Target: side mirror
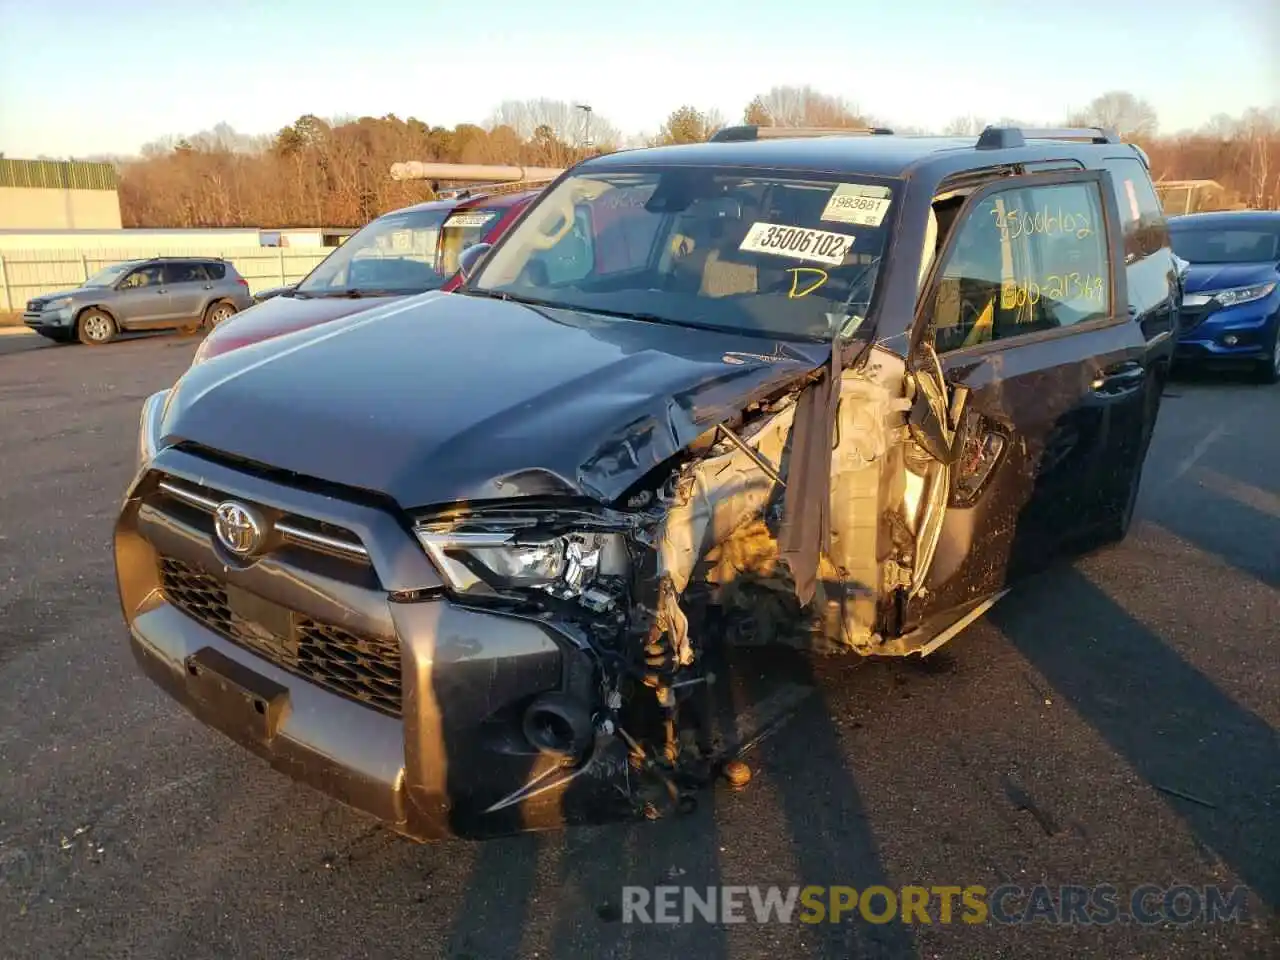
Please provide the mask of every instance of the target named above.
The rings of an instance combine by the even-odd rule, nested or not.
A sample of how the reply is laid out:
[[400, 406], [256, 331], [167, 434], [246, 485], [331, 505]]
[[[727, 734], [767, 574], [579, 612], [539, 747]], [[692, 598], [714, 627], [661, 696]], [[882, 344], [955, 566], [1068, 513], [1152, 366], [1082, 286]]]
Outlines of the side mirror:
[[463, 250], [459, 256], [458, 271], [463, 282], [467, 282], [474, 273], [480, 262], [492, 248], [492, 243], [477, 243]]

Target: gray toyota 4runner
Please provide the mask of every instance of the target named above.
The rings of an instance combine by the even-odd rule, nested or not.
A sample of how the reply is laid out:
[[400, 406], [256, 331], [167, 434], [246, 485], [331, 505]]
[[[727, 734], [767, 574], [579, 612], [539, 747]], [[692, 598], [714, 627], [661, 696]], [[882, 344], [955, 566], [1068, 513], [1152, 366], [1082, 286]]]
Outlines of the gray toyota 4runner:
[[808, 137], [732, 127], [704, 144], [620, 152], [583, 161], [552, 184], [499, 241], [463, 253], [461, 289], [410, 298], [209, 359], [143, 406], [138, 469], [117, 522], [114, 554], [123, 613], [141, 669], [199, 719], [285, 771], [417, 838], [472, 837], [684, 810], [719, 771], [738, 782], [743, 772], [707, 729], [732, 719], [704, 708], [720, 654], [739, 642], [796, 655], [925, 656], [950, 639], [1024, 577], [1052, 561], [1126, 536], [1171, 355], [1180, 295], [1166, 224], [1141, 152], [1098, 130], [988, 129], [979, 139], [857, 135]]
[[121, 331], [183, 329], [193, 332], [203, 326], [209, 329], [253, 303], [247, 283], [229, 262], [214, 258], [180, 258], [166, 257], [112, 264], [90, 277], [78, 288], [43, 295], [28, 302], [23, 317], [25, 325], [55, 342], [79, 341], [94, 345], [108, 343]]

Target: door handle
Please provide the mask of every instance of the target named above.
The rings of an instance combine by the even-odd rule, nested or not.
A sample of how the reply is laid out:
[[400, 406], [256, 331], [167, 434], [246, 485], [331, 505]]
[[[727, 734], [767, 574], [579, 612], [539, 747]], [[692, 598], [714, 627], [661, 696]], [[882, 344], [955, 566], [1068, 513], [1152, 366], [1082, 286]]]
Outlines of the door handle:
[[1091, 382], [1091, 389], [1096, 393], [1107, 395], [1113, 395], [1140, 388], [1146, 381], [1146, 371], [1144, 365], [1131, 361], [1105, 371]]

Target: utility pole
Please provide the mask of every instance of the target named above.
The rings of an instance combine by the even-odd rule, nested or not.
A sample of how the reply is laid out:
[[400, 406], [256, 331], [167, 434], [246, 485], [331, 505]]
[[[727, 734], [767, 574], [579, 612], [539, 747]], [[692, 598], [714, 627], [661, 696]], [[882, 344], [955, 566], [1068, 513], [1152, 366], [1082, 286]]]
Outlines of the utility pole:
[[593, 142], [591, 138], [591, 118], [593, 109], [590, 105], [578, 103], [573, 106], [584, 113], [584, 118], [585, 131], [584, 140], [584, 146], [589, 150], [594, 146]]

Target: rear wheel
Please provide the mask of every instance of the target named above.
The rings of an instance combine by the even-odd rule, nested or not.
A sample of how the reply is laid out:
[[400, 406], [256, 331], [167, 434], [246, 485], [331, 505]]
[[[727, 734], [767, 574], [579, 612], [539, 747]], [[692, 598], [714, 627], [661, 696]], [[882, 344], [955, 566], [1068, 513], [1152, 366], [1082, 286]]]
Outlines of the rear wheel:
[[82, 343], [89, 345], [100, 345], [110, 342], [118, 333], [117, 325], [111, 316], [102, 311], [95, 308], [90, 308], [78, 316], [76, 331], [79, 339]]
[[216, 301], [206, 309], [204, 317], [204, 324], [207, 329], [211, 330], [233, 315], [236, 311], [233, 305], [225, 301]]

